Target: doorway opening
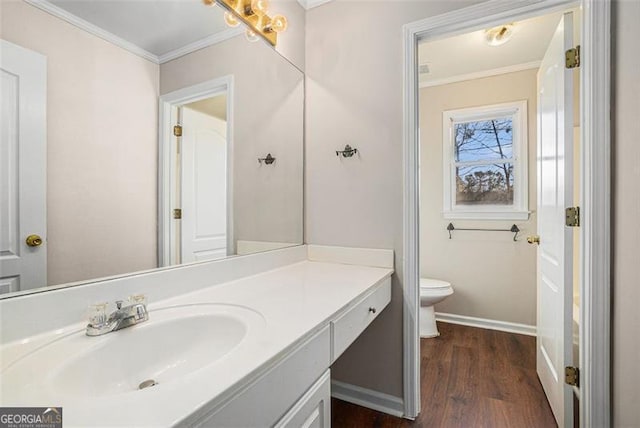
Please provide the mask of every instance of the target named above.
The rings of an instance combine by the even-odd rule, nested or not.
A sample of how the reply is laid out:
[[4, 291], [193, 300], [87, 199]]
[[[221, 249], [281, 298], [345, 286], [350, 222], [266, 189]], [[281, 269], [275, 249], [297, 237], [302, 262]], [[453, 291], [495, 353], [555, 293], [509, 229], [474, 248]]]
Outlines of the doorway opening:
[[[528, 407], [540, 409], [531, 414], [533, 425], [547, 425], [555, 419], [563, 426], [573, 426], [573, 413], [565, 414], [564, 400], [572, 399], [568, 389], [565, 398], [564, 369], [579, 352], [565, 339], [576, 338], [571, 317], [563, 319], [565, 305], [571, 315], [578, 296], [564, 282], [572, 283], [579, 264], [579, 237], [574, 228], [565, 227], [565, 207], [580, 207], [574, 170], [578, 170], [580, 70], [577, 64], [566, 64], [565, 51], [580, 46], [580, 9], [572, 8], [434, 40], [418, 43], [420, 158], [420, 323], [421, 351], [433, 358], [423, 359], [421, 371], [428, 374], [434, 364], [453, 374], [471, 362], [462, 357], [447, 359], [442, 353], [457, 351], [480, 356], [468, 369], [477, 371], [477, 391], [468, 391], [502, 408], [492, 414], [488, 405], [487, 418], [502, 417], [516, 425], [526, 422], [520, 419]], [[462, 385], [450, 382], [446, 391], [429, 387], [437, 378], [424, 375], [426, 402], [444, 402], [442, 418], [448, 419], [447, 409]], [[467, 326], [463, 328], [444, 327], [446, 337], [441, 337], [435, 321]], [[457, 340], [464, 335], [473, 339], [465, 343]], [[477, 329], [508, 332], [498, 334]]]
[[235, 253], [233, 221], [233, 137], [232, 133], [233, 113], [231, 101], [233, 97], [233, 79], [229, 76], [176, 91], [160, 97], [160, 169], [159, 221], [160, 225], [159, 254], [160, 265], [164, 266], [222, 258]]
[[[573, 121], [567, 110], [574, 105], [558, 81], [547, 83], [556, 89], [546, 91], [539, 104], [555, 108], [558, 114], [540, 114], [542, 151], [535, 154], [538, 183], [536, 191], [550, 184], [556, 188], [554, 203], [544, 200], [539, 208], [535, 205], [536, 226], [542, 245], [565, 243], [553, 252], [536, 251], [539, 259], [549, 263], [553, 257], [561, 257], [571, 269], [552, 269], [541, 262], [536, 264], [546, 276], [536, 275], [543, 282], [551, 283], [564, 298], [555, 308], [543, 306], [547, 313], [541, 316], [563, 327], [562, 333], [549, 335], [547, 330], [538, 336], [562, 338], [562, 350], [554, 340], [537, 341], [538, 360], [552, 360], [552, 355], [561, 356], [549, 372], [560, 392], [549, 398], [562, 408], [554, 414], [560, 426], [570, 426], [574, 420], [585, 426], [608, 426], [610, 422], [609, 365], [610, 286], [610, 216], [610, 156], [609, 115], [610, 1], [584, 2], [543, 1], [532, 4], [491, 1], [405, 25], [404, 30], [405, 59], [404, 64], [405, 114], [404, 151], [404, 252], [403, 268], [405, 273], [404, 350], [405, 417], [412, 419], [420, 415], [420, 341], [419, 337], [421, 256], [420, 251], [420, 179], [421, 139], [419, 97], [419, 67], [428, 72], [429, 64], [419, 64], [418, 44], [515, 23], [540, 16], [574, 9], [582, 15], [582, 29], [579, 33], [581, 50], [561, 44], [562, 66], [580, 56], [579, 143], [580, 172], [572, 170], [573, 150], [548, 160], [549, 146], [559, 147], [565, 139], [572, 139]], [[513, 224], [517, 227], [482, 227], [520, 233], [517, 215], [522, 213], [522, 184], [517, 198], [517, 155], [475, 160], [456, 158], [454, 138], [448, 164], [442, 157], [442, 170], [447, 165], [450, 173], [449, 199], [442, 197], [440, 217], [451, 213], [445, 232], [453, 235], [451, 240], [472, 240], [472, 234], [510, 235], [506, 232], [462, 231], [481, 227], [464, 227], [463, 221], [480, 220], [454, 216], [468, 210], [469, 201], [487, 201], [476, 209], [474, 214], [504, 215], [506, 209], [496, 210], [495, 205], [510, 205]], [[564, 385], [565, 367], [573, 365], [573, 255], [564, 251], [573, 249], [575, 229], [564, 225], [579, 218], [578, 234], [580, 246], [578, 276], [579, 347], [580, 389]], [[458, 112], [453, 106], [448, 127], [455, 132], [455, 125], [486, 121], [487, 112]], [[579, 174], [580, 217], [574, 215], [578, 210], [564, 211], [577, 203], [572, 197], [576, 190], [566, 178]], [[483, 166], [487, 170], [477, 176], [472, 173], [468, 184], [458, 173], [463, 168]], [[551, 135], [544, 131], [546, 125], [560, 125], [560, 116], [568, 118], [561, 134]], [[550, 176], [546, 172], [555, 167], [565, 167], [565, 175]], [[496, 33], [502, 36], [516, 33], [503, 28]], [[514, 134], [518, 120], [515, 114], [510, 120]], [[554, 220], [541, 227], [541, 216]], [[558, 72], [557, 65], [549, 67], [549, 74]], [[448, 55], [465, 58], [452, 49]], [[528, 233], [534, 246], [538, 237]], [[548, 327], [537, 325], [536, 334]], [[455, 305], [451, 297], [449, 311]], [[563, 97], [550, 96], [554, 91]], [[567, 78], [567, 72], [556, 74]], [[573, 396], [580, 398], [576, 406]], [[505, 217], [493, 220], [504, 222]], [[464, 270], [464, 259], [459, 265]], [[558, 104], [561, 97], [566, 102]]]

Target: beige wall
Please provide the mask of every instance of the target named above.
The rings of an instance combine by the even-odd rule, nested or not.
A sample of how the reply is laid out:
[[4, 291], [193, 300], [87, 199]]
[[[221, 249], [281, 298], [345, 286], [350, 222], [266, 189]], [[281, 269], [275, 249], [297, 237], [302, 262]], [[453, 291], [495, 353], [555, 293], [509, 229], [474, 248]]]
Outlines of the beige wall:
[[159, 83], [158, 66], [96, 37], [21, 1], [1, 1], [0, 38], [47, 56], [47, 229], [48, 281], [50, 285], [152, 268], [156, 267], [156, 167], [157, 99]]
[[613, 112], [613, 159], [614, 211], [612, 219], [614, 228], [613, 253], [613, 419], [614, 427], [637, 427], [640, 422], [640, 374], [638, 367], [640, 356], [640, 284], [638, 272], [640, 261], [638, 246], [640, 239], [640, 77], [640, 49], [637, 44], [640, 39], [640, 3], [636, 0], [615, 0], [613, 6], [614, 52], [613, 59], [614, 97]]
[[[341, 357], [331, 369], [335, 379], [401, 397], [402, 393], [402, 310], [403, 306], [402, 271], [402, 24], [467, 6], [473, 2], [436, 0], [427, 2], [399, 1], [334, 1], [308, 11], [306, 19], [306, 137], [305, 146], [306, 208], [306, 238], [308, 243], [395, 249], [397, 274], [393, 278], [392, 303]], [[359, 156], [348, 159], [336, 158], [335, 150], [343, 148], [347, 143], [359, 150]]]
[[[443, 111], [523, 100], [527, 100], [528, 120], [528, 148], [529, 210], [536, 211], [536, 154], [537, 68], [518, 72], [421, 89], [419, 102], [421, 155], [420, 164], [420, 264], [421, 276], [451, 281], [455, 291], [453, 295], [435, 307], [437, 311], [461, 315], [532, 325], [536, 325], [536, 248], [526, 243], [526, 236], [536, 232], [536, 217], [534, 212], [527, 221], [453, 220], [443, 218], [443, 158], [442, 123]], [[521, 230], [518, 242], [513, 242], [513, 234], [505, 232], [454, 232], [451, 240], [446, 228], [451, 221], [457, 228], [486, 228], [509, 229], [515, 222]]]
[[276, 49], [277, 51], [298, 68], [304, 71], [305, 67], [305, 19], [306, 15], [305, 10], [296, 0], [272, 0], [270, 8], [270, 15], [274, 16], [278, 14], [284, 15], [287, 19], [288, 23], [288, 27], [286, 31], [279, 34]]
[[[303, 242], [303, 214], [303, 133], [304, 81], [303, 74], [266, 44], [261, 42], [251, 43], [242, 35], [160, 65], [160, 86], [162, 94], [227, 75], [234, 76], [233, 120], [234, 204], [235, 240], [289, 242]], [[258, 158], [264, 158], [270, 152], [277, 160], [272, 166], [258, 164]]]

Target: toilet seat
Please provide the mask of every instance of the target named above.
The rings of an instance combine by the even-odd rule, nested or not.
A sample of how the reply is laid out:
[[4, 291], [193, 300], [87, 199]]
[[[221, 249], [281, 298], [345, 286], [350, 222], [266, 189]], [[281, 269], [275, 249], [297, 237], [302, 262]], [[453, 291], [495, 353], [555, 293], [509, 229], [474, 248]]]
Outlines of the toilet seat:
[[428, 278], [420, 278], [420, 289], [429, 290], [440, 290], [447, 289], [451, 288], [451, 284], [445, 281]]

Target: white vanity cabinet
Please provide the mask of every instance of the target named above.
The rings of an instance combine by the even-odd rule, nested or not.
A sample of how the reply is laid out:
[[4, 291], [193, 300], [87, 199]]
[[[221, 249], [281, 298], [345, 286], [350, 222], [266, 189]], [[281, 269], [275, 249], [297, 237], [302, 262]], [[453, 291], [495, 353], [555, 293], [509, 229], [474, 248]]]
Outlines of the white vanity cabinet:
[[184, 426], [211, 427], [270, 427], [276, 424], [288, 410], [292, 408], [318, 379], [326, 372], [330, 364], [330, 330], [329, 326], [324, 326], [321, 330], [305, 341], [294, 348], [289, 350], [277, 361], [268, 367], [252, 381], [238, 387], [235, 393], [231, 390], [229, 395], [230, 399], [219, 405], [198, 421], [188, 422]]
[[305, 427], [326, 428], [331, 426], [330, 409], [330, 366], [381, 312], [390, 303], [391, 293], [391, 279], [387, 278], [366, 293], [348, 304], [340, 311], [324, 323], [316, 333], [301, 343], [284, 352], [278, 360], [267, 367], [251, 381], [230, 392], [228, 400], [203, 413], [196, 419], [188, 418], [183, 426], [212, 427], [263, 427], [294, 428]]
[[331, 409], [330, 370], [327, 370], [321, 377], [286, 414], [275, 426], [275, 428], [327, 428], [331, 426]]
[[[54, 402], [65, 408], [65, 426], [105, 426], [127, 428], [133, 426], [214, 427], [329, 427], [331, 423], [331, 366], [390, 303], [394, 254], [389, 250], [305, 246], [289, 248], [97, 282], [90, 287], [74, 287], [12, 299], [0, 299], [0, 376], [2, 380], [0, 407], [21, 406]], [[86, 320], [78, 320], [78, 310], [89, 302], [113, 301], [123, 296], [140, 293], [150, 296], [149, 319], [142, 324], [94, 338], [85, 336]], [[114, 350], [129, 348], [136, 342], [136, 369], [122, 372], [122, 355]], [[141, 391], [136, 386], [150, 378], [158, 385]], [[33, 308], [49, 308], [36, 320], [31, 316]], [[103, 384], [109, 390], [95, 399]], [[180, 369], [157, 371], [157, 367], [176, 367]], [[114, 375], [119, 389], [112, 388]], [[102, 370], [90, 370], [96, 363]]]

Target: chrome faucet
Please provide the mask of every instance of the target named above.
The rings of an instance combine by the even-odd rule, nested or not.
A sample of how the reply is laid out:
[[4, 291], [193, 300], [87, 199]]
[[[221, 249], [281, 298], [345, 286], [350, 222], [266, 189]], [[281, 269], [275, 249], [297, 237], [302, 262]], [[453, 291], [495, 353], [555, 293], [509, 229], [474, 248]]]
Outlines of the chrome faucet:
[[149, 316], [144, 295], [135, 295], [129, 297], [129, 305], [123, 307], [124, 302], [120, 300], [115, 302], [117, 309], [107, 317], [105, 311], [107, 305], [103, 303], [92, 306], [92, 314], [86, 329], [86, 336], [97, 336], [105, 334], [135, 325], [148, 320]]

